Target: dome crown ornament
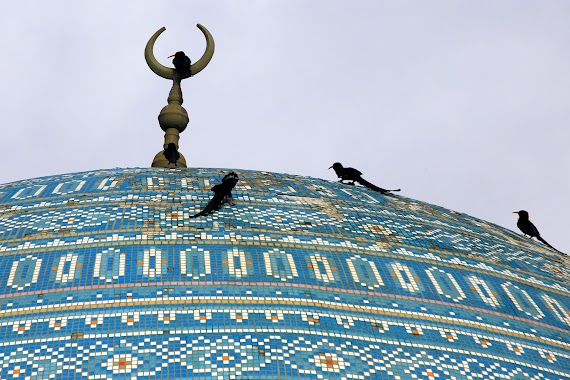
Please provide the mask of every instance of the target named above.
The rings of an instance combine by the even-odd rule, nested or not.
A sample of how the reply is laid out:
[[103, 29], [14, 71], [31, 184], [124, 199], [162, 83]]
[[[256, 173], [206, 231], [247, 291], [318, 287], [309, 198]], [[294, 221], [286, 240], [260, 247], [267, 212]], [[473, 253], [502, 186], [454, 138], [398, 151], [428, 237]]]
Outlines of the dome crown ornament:
[[149, 40], [145, 48], [145, 59], [150, 69], [159, 76], [166, 79], [172, 80], [173, 84], [168, 97], [168, 105], [161, 110], [158, 117], [160, 127], [165, 133], [165, 137], [163, 146], [163, 150], [156, 154], [151, 167], [186, 167], [186, 160], [181, 153], [176, 162], [172, 162], [163, 152], [170, 146], [175, 145], [175, 149], [178, 150], [179, 134], [185, 130], [189, 120], [187, 111], [182, 107], [183, 99], [181, 88], [181, 81], [197, 74], [205, 68], [213, 57], [215, 46], [213, 38], [209, 31], [203, 26], [197, 23], [197, 27], [201, 30], [205, 37], [207, 45], [204, 53], [198, 61], [190, 65], [189, 70], [181, 70], [177, 68], [170, 68], [163, 65], [155, 58], [153, 51], [154, 45], [157, 39], [166, 29], [163, 27], [156, 32]]

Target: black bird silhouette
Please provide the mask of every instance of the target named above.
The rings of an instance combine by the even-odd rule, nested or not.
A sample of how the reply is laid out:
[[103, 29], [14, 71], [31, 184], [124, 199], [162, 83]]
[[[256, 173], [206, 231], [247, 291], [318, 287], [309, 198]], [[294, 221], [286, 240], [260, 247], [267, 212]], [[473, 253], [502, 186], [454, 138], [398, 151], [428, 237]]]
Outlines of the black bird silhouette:
[[191, 61], [189, 57], [185, 55], [184, 51], [180, 51], [172, 55], [167, 58], [174, 57], [173, 61], [172, 61], [175, 68], [178, 72], [184, 76], [191, 76]]
[[210, 190], [214, 192], [214, 195], [204, 209], [195, 215], [191, 216], [191, 218], [208, 215], [218, 210], [219, 208], [224, 202], [229, 201], [230, 204], [234, 205], [235, 203], [232, 196], [232, 190], [236, 185], [239, 180], [238, 175], [232, 171], [224, 176], [221, 184], [217, 184]]
[[528, 235], [532, 240], [532, 237], [536, 237], [540, 241], [549, 247], [559, 252], [561, 252], [553, 247], [541, 237], [539, 232], [533, 223], [529, 220], [529, 216], [528, 212], [524, 210], [521, 210], [513, 213], [519, 214], [519, 218], [517, 222], [517, 227], [522, 231], [525, 236]]
[[333, 169], [339, 178], [341, 183], [345, 183], [342, 181], [353, 181], [347, 184], [353, 185], [357, 182], [364, 186], [369, 188], [375, 191], [380, 192], [383, 194], [390, 194], [393, 192], [400, 191], [400, 189], [388, 190], [378, 187], [362, 178], [362, 173], [356, 169], [349, 167], [343, 167], [342, 164], [337, 162], [332, 165], [329, 169]]
[[166, 149], [165, 149], [163, 153], [166, 158], [169, 162], [169, 167], [172, 167], [171, 165], [175, 165], [173, 167], [176, 167], [176, 164], [180, 157], [180, 153], [178, 152], [175, 144], [173, 143], [169, 143]]

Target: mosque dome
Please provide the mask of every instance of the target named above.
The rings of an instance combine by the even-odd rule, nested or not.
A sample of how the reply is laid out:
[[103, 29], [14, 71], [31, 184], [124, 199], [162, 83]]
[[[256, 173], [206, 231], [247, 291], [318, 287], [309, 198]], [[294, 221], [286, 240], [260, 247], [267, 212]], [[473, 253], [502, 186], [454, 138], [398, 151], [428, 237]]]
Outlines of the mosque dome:
[[0, 185], [0, 379], [518, 379], [570, 379], [570, 282], [568, 260], [562, 255], [502, 227], [453, 211], [397, 195], [386, 196], [365, 188], [296, 175], [237, 170], [240, 180], [233, 193], [236, 205], [224, 204], [220, 210], [208, 216], [192, 218], [211, 198], [210, 188], [229, 170], [138, 168], [102, 170], [46, 177]]

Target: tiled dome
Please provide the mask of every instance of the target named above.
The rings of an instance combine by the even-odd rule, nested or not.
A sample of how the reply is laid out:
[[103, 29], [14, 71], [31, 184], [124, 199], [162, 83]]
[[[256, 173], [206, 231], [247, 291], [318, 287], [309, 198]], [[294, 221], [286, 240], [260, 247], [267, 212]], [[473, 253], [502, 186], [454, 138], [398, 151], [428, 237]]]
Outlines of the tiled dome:
[[483, 379], [570, 379], [570, 285], [568, 265], [561, 255], [513, 232], [460, 213], [399, 196], [385, 196], [364, 188], [294, 175], [237, 170], [241, 180], [234, 191], [235, 206], [227, 204], [208, 217], [190, 218], [208, 203], [211, 188], [228, 171], [219, 169], [112, 169], [32, 179], [0, 186], [0, 379]]

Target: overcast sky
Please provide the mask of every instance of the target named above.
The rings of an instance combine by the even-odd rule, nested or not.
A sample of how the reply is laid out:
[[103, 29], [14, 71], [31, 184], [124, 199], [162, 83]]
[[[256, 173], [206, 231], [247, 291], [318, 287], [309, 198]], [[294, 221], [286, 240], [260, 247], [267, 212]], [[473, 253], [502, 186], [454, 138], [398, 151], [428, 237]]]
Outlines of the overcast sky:
[[115, 167], [148, 167], [164, 141], [157, 119], [172, 84], [149, 71], [142, 53], [151, 34], [164, 25], [167, 29], [156, 42], [155, 55], [165, 65], [170, 54], [183, 49], [195, 62], [204, 52], [205, 40], [195, 23], [206, 25], [216, 41], [216, 51], [210, 65], [197, 76], [183, 82], [184, 104], [190, 115], [190, 125], [181, 136], [180, 147], [190, 166], [234, 168], [283, 172], [335, 180], [334, 172], [326, 169], [337, 161], [362, 171], [367, 180], [386, 188], [402, 188], [403, 195], [457, 210], [517, 231], [515, 210], [527, 209], [544, 238], [560, 250], [570, 252], [570, 1], [480, 1], [337, 1], [333, 0], [195, 1], [1, 1], [0, 5], [1, 59], [0, 65], [1, 161], [0, 183], [40, 176]]

